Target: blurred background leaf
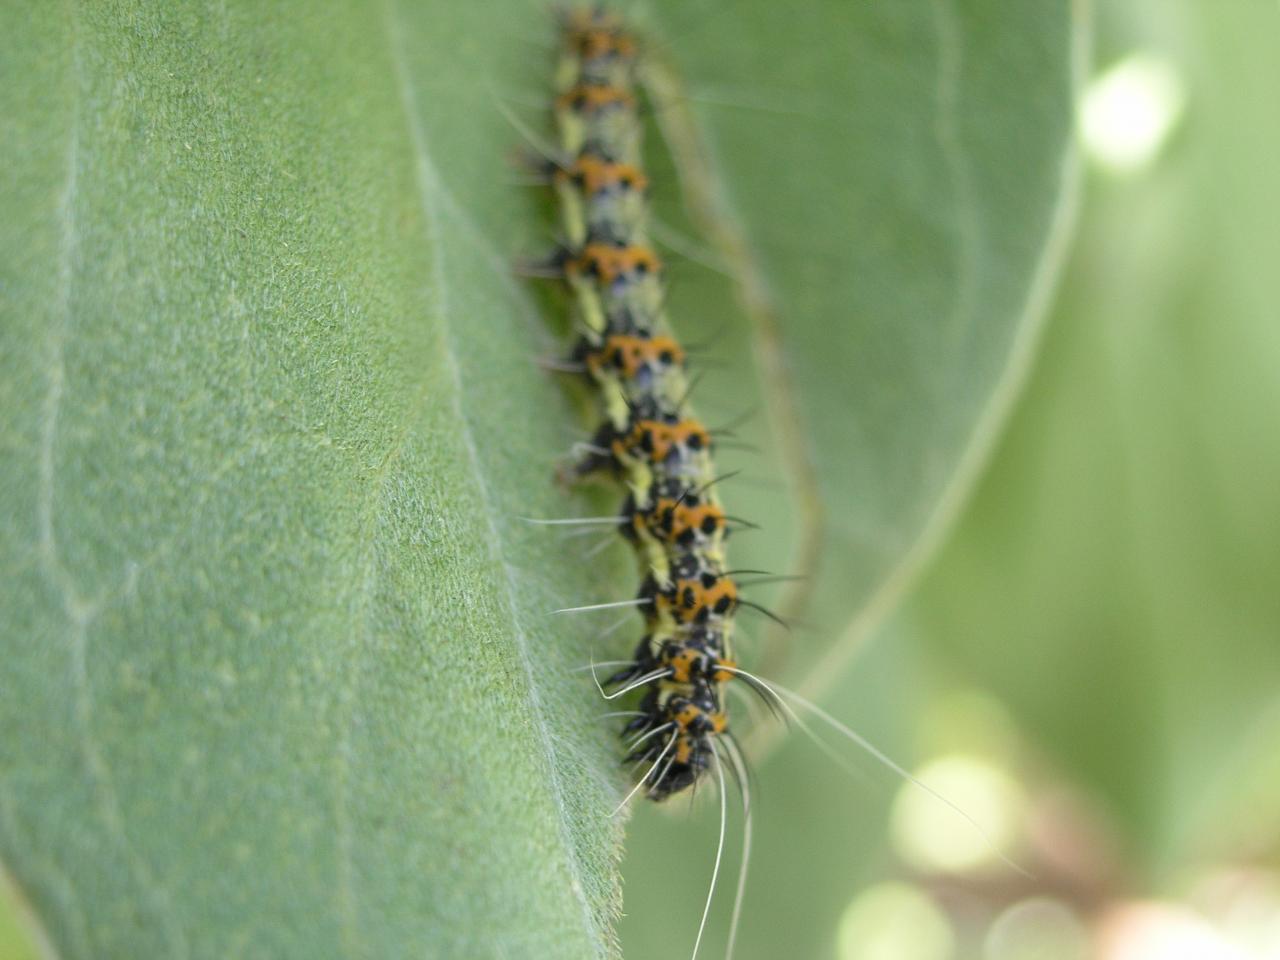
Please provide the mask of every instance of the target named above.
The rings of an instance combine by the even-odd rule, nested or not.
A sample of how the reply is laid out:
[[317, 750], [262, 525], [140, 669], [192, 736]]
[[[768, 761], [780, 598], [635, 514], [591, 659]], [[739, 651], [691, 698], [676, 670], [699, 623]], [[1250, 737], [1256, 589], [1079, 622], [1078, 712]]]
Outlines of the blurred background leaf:
[[[1280, 278], [1273, 266], [1280, 254], [1280, 185], [1273, 160], [1280, 148], [1280, 116], [1271, 93], [1280, 88], [1280, 7], [1265, 2], [1113, 4], [1098, 65], [1105, 68], [1138, 50], [1169, 62], [1188, 99], [1185, 121], [1150, 165], [1129, 173], [1097, 172], [1077, 252], [1036, 377], [980, 493], [911, 606], [920, 633], [1008, 704], [1032, 736], [1080, 783], [1097, 790], [1117, 819], [1137, 875], [1158, 883], [1200, 850], [1259, 755], [1280, 705], [1280, 448], [1280, 376]], [[1258, 809], [1244, 829], [1274, 844], [1277, 818]]]
[[[998, 836], [1003, 817], [1019, 824], [1011, 852], [1037, 875], [1029, 881], [993, 862], [989, 848], [963, 869], [947, 864], [974, 841], [968, 827], [936, 803], [930, 817], [870, 761], [862, 788], [801, 742], [768, 759], [760, 773], [755, 873], [737, 956], [921, 960], [1271, 958], [1280, 947], [1280, 574], [1280, 270], [1280, 182], [1274, 166], [1280, 151], [1280, 6], [1259, 0], [1220, 3], [1100, 2], [1096, 76], [1137, 63], [1139, 86], [1091, 139], [1087, 198], [1074, 256], [1024, 400], [956, 531], [891, 623], [879, 630], [825, 700], [844, 718], [960, 800]], [[680, 955], [683, 930], [655, 930], [645, 917], [669, 904], [693, 901], [707, 878], [714, 824], [704, 810], [689, 824], [643, 822], [628, 851], [626, 943], [644, 944], [633, 956]], [[989, 804], [929, 760], [966, 764], [975, 781], [996, 773], [1021, 784], [1014, 797]], [[1167, 134], [1132, 152], [1152, 118], [1168, 120]]]

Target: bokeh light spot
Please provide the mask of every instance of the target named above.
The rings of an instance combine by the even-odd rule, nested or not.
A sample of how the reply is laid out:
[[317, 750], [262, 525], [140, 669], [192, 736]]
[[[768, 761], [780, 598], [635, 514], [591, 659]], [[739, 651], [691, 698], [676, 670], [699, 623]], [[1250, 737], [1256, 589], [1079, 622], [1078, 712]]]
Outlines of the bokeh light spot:
[[1094, 162], [1115, 173], [1132, 173], [1149, 166], [1159, 154], [1183, 114], [1186, 97], [1183, 84], [1177, 72], [1167, 60], [1145, 53], [1134, 53], [1093, 78], [1085, 90], [1080, 107], [1080, 129], [1085, 148]]
[[983, 954], [984, 960], [1087, 960], [1090, 948], [1088, 932], [1073, 911], [1061, 902], [1046, 898], [1031, 898], [1009, 907], [994, 922], [987, 935]]
[[936, 797], [912, 784], [904, 784], [894, 802], [890, 828], [895, 850], [910, 865], [925, 872], [963, 872], [988, 867], [998, 862], [1001, 854], [1009, 855], [1026, 812], [1026, 797], [1011, 776], [989, 760], [965, 754], [954, 754], [929, 762], [914, 775], [982, 826], [981, 831]]
[[1104, 960], [1257, 960], [1245, 951], [1232, 944], [1197, 913], [1179, 904], [1156, 902], [1137, 902], [1122, 905], [1114, 910], [1102, 923], [1100, 958]]
[[925, 892], [912, 885], [897, 883], [884, 883], [865, 890], [852, 901], [840, 920], [837, 941], [837, 960], [950, 960], [954, 953], [954, 935], [945, 913]]

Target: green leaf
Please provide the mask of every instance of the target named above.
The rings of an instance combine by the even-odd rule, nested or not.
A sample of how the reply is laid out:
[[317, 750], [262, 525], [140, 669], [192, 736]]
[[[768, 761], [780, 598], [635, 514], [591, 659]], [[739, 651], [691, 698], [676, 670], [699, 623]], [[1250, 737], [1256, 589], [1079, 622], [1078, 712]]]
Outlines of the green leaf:
[[[617, 582], [579, 565], [564, 571], [548, 563], [551, 546], [515, 518], [573, 510], [548, 482], [569, 412], [555, 387], [530, 361], [541, 348], [539, 317], [507, 270], [507, 245], [479, 221], [494, 215], [507, 132], [498, 118], [485, 127], [489, 142], [464, 144], [466, 115], [493, 109], [428, 9], [157, 5], [120, 10], [47, 8], [12, 30], [6, 80], [11, 210], [5, 245], [5, 598], [4, 745], [0, 796], [5, 854], [66, 956], [401, 955], [474, 956], [506, 943], [516, 956], [602, 953], [618, 895], [613, 873], [619, 829], [597, 813], [615, 803], [614, 751], [574, 668], [587, 661], [587, 625], [547, 619], [544, 612]], [[485, 167], [445, 188], [438, 164], [488, 152]], [[494, 26], [457, 10], [451, 28], [474, 51]]]
[[[619, 905], [618, 754], [592, 686], [581, 674], [606, 623], [547, 616], [554, 607], [630, 595], [635, 579], [624, 550], [582, 563], [579, 546], [518, 520], [611, 510], [616, 494], [564, 493], [550, 482], [556, 456], [586, 427], [566, 392], [533, 365], [565, 323], [510, 277], [509, 259], [546, 244], [546, 204], [507, 185], [516, 134], [498, 104], [546, 100], [548, 21], [537, 3], [280, 3], [45, 5], [0, 13], [4, 223], [0, 228], [0, 406], [3, 657], [0, 698], [0, 853], [63, 956], [604, 956]], [[672, 313], [690, 343], [707, 334], [726, 371], [700, 389], [699, 408], [714, 426], [757, 404], [767, 414], [739, 431], [764, 449], [728, 502], [771, 528], [734, 557], [815, 570], [807, 616], [840, 644], [805, 642], [803, 670], [843, 660], [853, 634], [932, 538], [992, 430], [1031, 338], [1061, 234], [1073, 26], [1068, 13], [940, 1], [933, 5], [683, 5], [646, 13], [680, 87], [655, 86], [653, 162], [663, 220], [705, 232], [735, 282], [691, 264], [674, 271]], [[661, 878], [635, 880], [637, 919], [688, 944], [700, 894], [673, 900], [672, 872], [700, 887], [706, 859], [693, 848], [663, 858]], [[630, 649], [635, 636], [613, 634], [607, 652]]]
[[1280, 619], [1274, 583], [1280, 567], [1280, 443], [1274, 427], [1280, 384], [1272, 373], [1280, 361], [1275, 305], [1280, 299], [1275, 222], [1280, 196], [1270, 158], [1280, 149], [1280, 116], [1255, 91], [1280, 84], [1280, 9], [1261, 5], [1204, 5], [1188, 2], [1115, 3], [1106, 39], [1113, 58], [1136, 51], [1162, 58], [1189, 94], [1185, 125], [1151, 167], [1125, 180], [1098, 174], [1040, 367], [994, 465], [967, 517], [913, 604], [926, 636], [1017, 709], [1019, 719], [1065, 773], [1101, 800], [1138, 874], [1161, 886], [1207, 856], [1258, 859], [1280, 792], [1275, 760]]

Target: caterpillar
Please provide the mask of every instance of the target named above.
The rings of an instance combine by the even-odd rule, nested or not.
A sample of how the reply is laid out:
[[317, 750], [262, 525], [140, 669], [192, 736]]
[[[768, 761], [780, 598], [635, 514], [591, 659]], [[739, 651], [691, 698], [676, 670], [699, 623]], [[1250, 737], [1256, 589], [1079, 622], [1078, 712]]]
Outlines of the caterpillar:
[[642, 689], [641, 701], [620, 732], [629, 742], [625, 763], [645, 770], [635, 788], [658, 802], [690, 788], [714, 768], [718, 752], [741, 754], [729, 730], [723, 686], [734, 677], [733, 618], [742, 601], [724, 549], [730, 526], [716, 489], [712, 434], [690, 410], [688, 358], [666, 319], [664, 267], [647, 236], [649, 180], [643, 169], [635, 72], [639, 45], [615, 14], [597, 6], [560, 14], [561, 49], [553, 110], [559, 138], [555, 156], [542, 169], [559, 201], [565, 243], [548, 264], [571, 290], [578, 336], [567, 366], [581, 370], [597, 395], [603, 422], [564, 475], [575, 480], [602, 474], [616, 478], [627, 492], [617, 522], [622, 535], [635, 549], [643, 580], [634, 603], [643, 613], [644, 632], [631, 661], [601, 683], [613, 696]]
[[729, 726], [726, 685], [736, 681], [762, 699], [770, 711], [815, 736], [796, 710], [801, 709], [952, 809], [982, 833], [975, 820], [920, 781], [851, 729], [797, 693], [741, 668], [734, 654], [734, 617], [744, 606], [774, 615], [741, 595], [742, 575], [765, 572], [730, 568], [726, 542], [735, 528], [753, 525], [724, 511], [714, 464], [716, 435], [691, 412], [689, 358], [668, 321], [664, 265], [649, 239], [649, 180], [642, 161], [638, 58], [641, 46], [614, 11], [595, 6], [560, 12], [553, 112], [558, 142], [539, 146], [534, 178], [554, 191], [560, 211], [563, 246], [526, 272], [563, 281], [569, 292], [576, 339], [568, 358], [549, 366], [584, 378], [594, 393], [601, 423], [560, 474], [568, 483], [605, 476], [626, 491], [616, 516], [540, 520], [534, 523], [614, 526], [635, 552], [641, 583], [633, 599], [565, 608], [556, 613], [634, 606], [641, 614], [644, 628], [630, 660], [612, 662], [622, 668], [596, 683], [607, 700], [637, 692], [636, 708], [620, 712], [625, 764], [638, 772], [618, 811], [638, 794], [659, 802], [695, 788], [703, 779], [714, 776], [720, 791], [720, 834], [711, 882], [693, 950], [695, 960], [714, 896], [725, 839], [727, 771], [739, 788], [743, 803], [743, 849], [728, 945], [730, 956], [742, 906], [751, 841], [751, 806], [745, 754]]

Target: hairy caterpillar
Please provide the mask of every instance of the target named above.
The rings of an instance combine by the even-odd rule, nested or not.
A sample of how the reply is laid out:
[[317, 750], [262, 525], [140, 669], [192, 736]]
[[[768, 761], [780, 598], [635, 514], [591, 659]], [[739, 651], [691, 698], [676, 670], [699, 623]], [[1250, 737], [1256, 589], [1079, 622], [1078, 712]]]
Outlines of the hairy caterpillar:
[[695, 958], [705, 928], [724, 846], [727, 773], [740, 786], [744, 809], [744, 850], [734, 909], [734, 930], [741, 907], [750, 845], [751, 815], [746, 760], [729, 724], [725, 686], [735, 680], [760, 697], [770, 709], [810, 732], [795, 708], [803, 709], [910, 780], [909, 774], [851, 730], [802, 697], [739, 667], [733, 648], [735, 615], [745, 606], [763, 610], [741, 594], [741, 575], [763, 572], [731, 569], [725, 543], [733, 528], [747, 523], [725, 513], [712, 457], [718, 437], [691, 412], [689, 357], [669, 323], [663, 263], [650, 241], [648, 194], [651, 186], [641, 155], [639, 45], [614, 12], [595, 6], [561, 13], [553, 111], [559, 141], [543, 152], [539, 179], [556, 191], [564, 240], [563, 247], [531, 273], [560, 278], [570, 291], [577, 339], [568, 360], [554, 368], [583, 376], [592, 385], [600, 416], [599, 426], [561, 475], [570, 481], [598, 475], [610, 476], [626, 491], [618, 515], [537, 522], [616, 526], [637, 555], [641, 582], [635, 598], [556, 611], [633, 607], [642, 614], [643, 632], [631, 658], [599, 685], [607, 700], [636, 692], [640, 699], [633, 709], [621, 711], [626, 763], [637, 769], [636, 782], [618, 809], [638, 794], [660, 802], [712, 778], [719, 786], [721, 824], [715, 866], [694, 949]]
[[634, 603], [644, 615], [644, 634], [630, 663], [603, 682], [617, 696], [634, 689], [644, 690], [642, 700], [621, 731], [630, 742], [626, 762], [645, 768], [635, 789], [658, 801], [689, 788], [714, 767], [720, 751], [742, 758], [729, 730], [722, 686], [736, 675], [732, 646], [733, 616], [742, 601], [724, 550], [730, 525], [718, 497], [712, 460], [713, 435], [689, 410], [687, 359], [666, 318], [663, 266], [647, 237], [648, 180], [640, 158], [641, 140], [634, 75], [638, 45], [614, 14], [597, 8], [561, 14], [562, 42], [554, 110], [559, 136], [557, 152], [544, 171], [559, 198], [566, 245], [550, 263], [573, 291], [578, 339], [570, 363], [581, 369], [597, 391], [603, 422], [566, 474], [576, 478], [607, 472], [628, 491], [617, 523], [638, 556], [643, 579]]

